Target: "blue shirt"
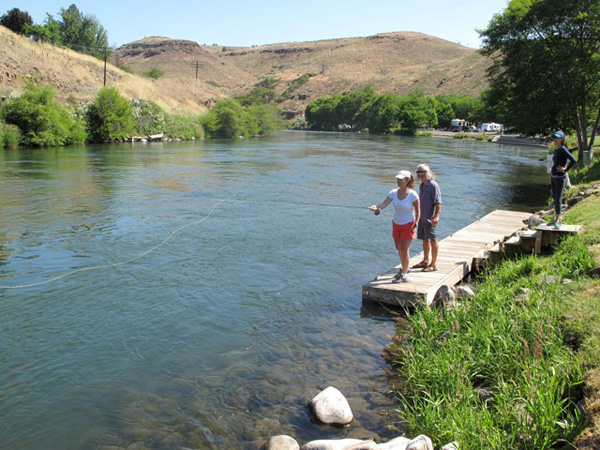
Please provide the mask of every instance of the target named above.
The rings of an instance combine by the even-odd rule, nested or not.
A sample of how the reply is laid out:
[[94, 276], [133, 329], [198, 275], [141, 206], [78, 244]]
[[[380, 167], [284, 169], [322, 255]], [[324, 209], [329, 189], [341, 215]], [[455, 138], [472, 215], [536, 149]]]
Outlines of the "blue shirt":
[[421, 183], [419, 187], [419, 193], [421, 213], [420, 220], [422, 223], [433, 218], [435, 211], [435, 204], [442, 204], [442, 199], [441, 190], [439, 184], [433, 180], [428, 180], [428, 183]]

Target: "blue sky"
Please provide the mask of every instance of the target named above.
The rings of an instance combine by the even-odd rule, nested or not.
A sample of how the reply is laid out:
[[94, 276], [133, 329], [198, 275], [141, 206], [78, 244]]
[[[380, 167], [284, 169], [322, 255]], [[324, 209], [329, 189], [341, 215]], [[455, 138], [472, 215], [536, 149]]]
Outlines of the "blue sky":
[[506, 6], [509, 0], [347, 0], [343, 1], [305, 0], [300, 2], [280, 0], [251, 1], [247, 0], [145, 1], [84, 1], [28, 0], [7, 2], [0, 9], [1, 14], [15, 7], [28, 12], [36, 23], [43, 23], [47, 13], [59, 18], [59, 10], [73, 3], [85, 14], [95, 16], [108, 32], [110, 45], [118, 46], [151, 36], [159, 36], [191, 40], [201, 44], [215, 44], [227, 46], [245, 46], [363, 36], [396, 31], [413, 31], [433, 35], [457, 43], [476, 48], [481, 44], [475, 29], [485, 28], [495, 13], [500, 13]]

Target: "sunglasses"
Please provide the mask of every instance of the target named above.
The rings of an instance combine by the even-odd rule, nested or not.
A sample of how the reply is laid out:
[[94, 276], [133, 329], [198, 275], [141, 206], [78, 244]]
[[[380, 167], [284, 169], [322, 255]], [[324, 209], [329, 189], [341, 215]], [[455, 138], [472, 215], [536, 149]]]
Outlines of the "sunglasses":
[[416, 173], [428, 173], [425, 171], [421, 170], [417, 170]]

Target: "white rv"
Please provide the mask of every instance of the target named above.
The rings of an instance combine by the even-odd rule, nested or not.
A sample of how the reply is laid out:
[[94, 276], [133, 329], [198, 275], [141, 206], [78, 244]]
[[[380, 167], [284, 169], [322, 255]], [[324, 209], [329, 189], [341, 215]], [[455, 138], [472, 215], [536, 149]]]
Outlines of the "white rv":
[[453, 131], [463, 131], [467, 126], [467, 121], [462, 119], [452, 119], [450, 125], [450, 129]]
[[490, 123], [483, 123], [481, 127], [481, 131], [484, 132], [498, 132], [503, 130], [503, 126], [504, 125], [492, 122]]

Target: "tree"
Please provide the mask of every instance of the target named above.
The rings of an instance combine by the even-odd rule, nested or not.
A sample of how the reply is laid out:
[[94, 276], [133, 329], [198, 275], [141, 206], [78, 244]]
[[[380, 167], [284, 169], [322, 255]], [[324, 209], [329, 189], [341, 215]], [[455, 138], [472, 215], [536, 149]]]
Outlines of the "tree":
[[25, 34], [25, 30], [29, 27], [33, 25], [33, 20], [31, 16], [26, 12], [22, 11], [17, 8], [13, 8], [6, 13], [0, 17], [0, 25], [2, 25], [16, 33], [21, 34]]
[[[600, 117], [600, 0], [511, 0], [503, 12], [496, 15], [482, 33], [485, 54], [492, 57], [494, 62], [488, 74], [496, 92], [503, 92], [503, 107], [511, 112], [511, 124], [524, 133], [532, 135], [540, 133], [546, 134], [557, 127], [575, 130], [581, 155], [585, 165], [592, 159], [591, 151]], [[592, 131], [588, 137], [590, 122]]]
[[87, 107], [86, 114], [86, 119], [90, 140], [93, 142], [101, 142], [117, 140], [130, 137], [134, 128], [134, 123], [132, 107], [129, 101], [122, 96], [115, 87], [103, 87], [98, 93], [94, 102]]
[[414, 91], [407, 98], [402, 98], [398, 108], [397, 118], [402, 128], [411, 134], [415, 134], [417, 129], [423, 126], [428, 126], [432, 127], [438, 124], [437, 112], [436, 111], [437, 101], [433, 98], [427, 98], [422, 91]]
[[104, 57], [105, 50], [108, 46], [108, 36], [106, 31], [94, 16], [82, 14], [79, 10], [76, 5], [72, 4], [67, 9], [61, 8], [60, 13], [62, 21], [59, 21], [62, 40], [64, 45], [82, 53], [89, 54], [101, 59]]
[[[203, 125], [210, 137], [223, 138], [232, 138], [242, 136], [248, 136], [253, 134], [249, 127], [254, 128], [254, 124], [250, 123], [248, 114], [240, 104], [235, 99], [225, 99], [217, 102], [213, 108], [205, 115]], [[259, 129], [256, 124], [256, 131]]]
[[356, 116], [357, 127], [361, 129], [366, 129], [373, 134], [382, 134], [389, 133], [391, 129], [398, 125], [398, 113], [400, 101], [399, 97], [392, 94], [376, 95], [371, 101], [362, 105]]
[[337, 117], [337, 113], [336, 108], [342, 97], [341, 95], [336, 95], [329, 98], [319, 98], [307, 105], [305, 112], [305, 117], [310, 128], [314, 130], [331, 131], [339, 131], [339, 121]]

